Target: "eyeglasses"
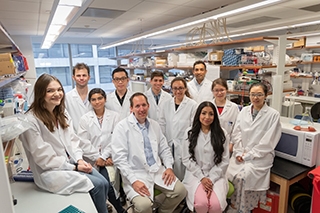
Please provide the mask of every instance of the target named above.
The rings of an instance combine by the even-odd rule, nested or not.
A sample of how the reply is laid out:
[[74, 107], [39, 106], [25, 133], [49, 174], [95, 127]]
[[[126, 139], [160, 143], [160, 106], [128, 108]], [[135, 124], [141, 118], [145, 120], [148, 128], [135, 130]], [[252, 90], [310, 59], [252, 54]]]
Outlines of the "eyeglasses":
[[254, 94], [255, 93], [250, 93], [249, 96], [252, 97], [256, 97], [260, 98], [266, 96], [262, 93], [260, 93]]
[[218, 90], [213, 90], [214, 93], [225, 93], [227, 91], [225, 89], [222, 89]]
[[180, 87], [176, 88], [178, 87], [173, 87], [172, 90], [175, 91], [182, 91], [186, 88], [183, 87]]
[[126, 78], [128, 77], [123, 77], [119, 78], [116, 78], [112, 79], [116, 82], [118, 82], [122, 81], [122, 82], [128, 79]]

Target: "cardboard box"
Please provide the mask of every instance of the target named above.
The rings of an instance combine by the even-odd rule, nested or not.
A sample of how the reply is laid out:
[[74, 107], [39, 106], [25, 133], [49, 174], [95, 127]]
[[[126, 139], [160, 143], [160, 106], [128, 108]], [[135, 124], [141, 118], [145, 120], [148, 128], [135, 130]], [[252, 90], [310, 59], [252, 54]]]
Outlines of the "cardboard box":
[[5, 54], [0, 54], [0, 75], [13, 74], [17, 73], [16, 72], [14, 64], [12, 57], [10, 53], [3, 53]]
[[279, 199], [279, 194], [272, 191], [268, 190], [267, 195], [267, 200], [266, 204], [260, 203], [259, 201], [258, 208], [253, 209], [252, 213], [278, 213]]
[[254, 46], [253, 49], [253, 51], [257, 52], [258, 51], [264, 51], [264, 46]]
[[293, 47], [304, 47], [305, 45], [305, 37], [300, 39], [298, 39], [300, 40], [293, 43]]
[[320, 55], [314, 55], [313, 58], [313, 62], [320, 62]]
[[209, 55], [209, 60], [212, 61], [222, 61], [222, 56], [223, 58], [224, 52], [222, 51], [218, 51], [214, 52], [210, 52]]

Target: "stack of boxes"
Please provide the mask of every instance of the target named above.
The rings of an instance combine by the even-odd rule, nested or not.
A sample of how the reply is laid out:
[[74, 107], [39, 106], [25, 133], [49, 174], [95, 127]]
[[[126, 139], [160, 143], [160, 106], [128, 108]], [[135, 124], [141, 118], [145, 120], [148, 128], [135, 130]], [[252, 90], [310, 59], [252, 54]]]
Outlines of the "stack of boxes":
[[241, 54], [236, 54], [236, 50], [234, 49], [226, 49], [225, 51], [224, 49], [224, 54], [222, 58], [222, 64], [225, 66], [238, 66], [241, 60]]

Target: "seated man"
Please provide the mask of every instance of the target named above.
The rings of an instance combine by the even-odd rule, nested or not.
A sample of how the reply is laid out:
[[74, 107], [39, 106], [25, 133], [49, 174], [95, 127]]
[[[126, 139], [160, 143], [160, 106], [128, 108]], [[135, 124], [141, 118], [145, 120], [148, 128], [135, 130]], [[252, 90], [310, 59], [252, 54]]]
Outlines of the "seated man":
[[135, 211], [139, 213], [152, 213], [151, 202], [153, 199], [153, 189], [156, 188], [166, 195], [159, 209], [159, 213], [171, 213], [186, 196], [186, 191], [182, 183], [177, 179], [172, 170], [173, 158], [169, 147], [160, 127], [156, 121], [147, 118], [149, 106], [146, 96], [142, 93], [134, 93], [130, 99], [130, 109], [132, 113], [125, 119], [119, 122], [115, 127], [113, 134], [111, 146], [113, 151], [113, 162], [119, 169], [122, 174], [124, 190], [128, 198], [134, 205]]

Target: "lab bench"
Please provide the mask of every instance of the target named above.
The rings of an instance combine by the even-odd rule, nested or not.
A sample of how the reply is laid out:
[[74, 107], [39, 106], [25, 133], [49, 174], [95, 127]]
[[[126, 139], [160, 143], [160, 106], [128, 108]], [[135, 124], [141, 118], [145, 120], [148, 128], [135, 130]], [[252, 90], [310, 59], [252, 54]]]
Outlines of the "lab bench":
[[288, 212], [288, 205], [289, 189], [291, 185], [307, 177], [308, 172], [310, 171], [315, 167], [308, 167], [286, 160], [279, 157], [275, 157], [271, 171], [270, 181], [275, 183], [279, 185], [280, 187], [278, 212], [280, 213], [284, 213]]
[[43, 190], [38, 187], [32, 182], [16, 182], [11, 184], [12, 195], [17, 199], [17, 203], [14, 207], [15, 213], [31, 213], [54, 212], [59, 212], [70, 205], [72, 205], [81, 210], [87, 213], [95, 213], [97, 212], [89, 193], [74, 193], [70, 195], [60, 195], [51, 193]]

